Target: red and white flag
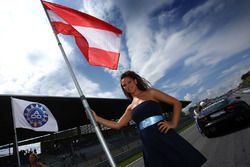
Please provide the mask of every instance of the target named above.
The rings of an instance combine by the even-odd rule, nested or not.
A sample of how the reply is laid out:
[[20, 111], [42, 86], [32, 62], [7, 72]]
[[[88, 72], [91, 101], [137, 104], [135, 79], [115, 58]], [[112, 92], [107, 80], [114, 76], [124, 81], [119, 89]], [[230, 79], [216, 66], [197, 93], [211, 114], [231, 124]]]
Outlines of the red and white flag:
[[89, 15], [67, 7], [52, 3], [44, 1], [42, 2], [49, 15], [51, 22], [55, 29], [57, 33], [61, 33], [65, 35], [70, 35], [74, 36], [77, 45], [87, 60], [91, 65], [101, 66], [106, 67], [112, 69], [117, 69], [119, 60], [120, 52], [120, 42], [122, 31], [119, 29], [101, 20]]

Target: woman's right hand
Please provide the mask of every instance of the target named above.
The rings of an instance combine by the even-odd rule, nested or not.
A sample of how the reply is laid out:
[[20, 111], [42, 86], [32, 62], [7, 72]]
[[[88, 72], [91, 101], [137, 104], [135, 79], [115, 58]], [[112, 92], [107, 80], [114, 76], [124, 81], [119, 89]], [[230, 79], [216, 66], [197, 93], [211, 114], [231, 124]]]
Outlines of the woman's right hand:
[[96, 121], [97, 121], [98, 117], [94, 110], [91, 109], [93, 115]]

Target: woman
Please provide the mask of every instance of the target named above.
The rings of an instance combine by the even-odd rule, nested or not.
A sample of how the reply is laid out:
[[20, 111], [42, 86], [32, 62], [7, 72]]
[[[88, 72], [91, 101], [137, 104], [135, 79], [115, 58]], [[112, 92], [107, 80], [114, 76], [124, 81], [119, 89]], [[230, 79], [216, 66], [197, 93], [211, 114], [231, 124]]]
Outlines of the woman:
[[46, 165], [38, 161], [38, 157], [37, 154], [33, 153], [32, 153], [29, 155], [30, 167], [46, 167]]
[[[197, 167], [202, 165], [206, 160], [206, 158], [173, 130], [178, 124], [182, 107], [181, 103], [176, 99], [158, 90], [151, 87], [149, 82], [132, 71], [127, 71], [121, 75], [120, 81], [121, 87], [125, 95], [132, 101], [121, 118], [116, 122], [102, 118], [94, 113], [94, 116], [97, 122], [112, 129], [119, 129], [127, 124], [132, 118], [137, 124], [142, 142], [145, 167]], [[173, 105], [173, 116], [171, 121], [166, 121], [162, 115], [162, 109], [159, 102], [164, 102]]]

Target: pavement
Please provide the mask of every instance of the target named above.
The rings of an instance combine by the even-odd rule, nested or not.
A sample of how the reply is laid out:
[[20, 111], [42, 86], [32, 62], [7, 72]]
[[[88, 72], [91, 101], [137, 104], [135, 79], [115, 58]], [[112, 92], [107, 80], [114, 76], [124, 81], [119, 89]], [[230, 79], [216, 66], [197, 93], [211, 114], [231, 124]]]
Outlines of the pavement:
[[[208, 157], [209, 161], [202, 166], [206, 167], [204, 166], [210, 166], [210, 165], [218, 167], [224, 164], [238, 164], [242, 163], [242, 165], [249, 165], [250, 161], [248, 161], [238, 158], [241, 157], [245, 157], [246, 155], [250, 155], [250, 145], [248, 145], [248, 140], [249, 136], [247, 137], [241, 137], [239, 136], [250, 135], [250, 130], [249, 128], [227, 135], [223, 136], [213, 139], [208, 139], [203, 136], [200, 135], [197, 130], [194, 126], [193, 126], [180, 134], [188, 141], [199, 150]], [[250, 105], [250, 88], [246, 88], [238, 90], [231, 95], [231, 97], [239, 97]], [[141, 157], [130, 164], [125, 167], [144, 167], [144, 165], [143, 158]], [[225, 156], [225, 152], [223, 150], [222, 152], [220, 156], [218, 152], [217, 154], [219, 155], [214, 156], [217, 149], [217, 151], [219, 146], [224, 147], [220, 149], [222, 150], [226, 149], [231, 149], [232, 150], [226, 152], [228, 152], [228, 158], [223, 157], [223, 158], [223, 160], [221, 155]], [[229, 143], [238, 143], [239, 139], [243, 141], [239, 142], [243, 145], [241, 146], [238, 145], [231, 148], [232, 144]], [[245, 149], [245, 153], [241, 155], [242, 151], [236, 151], [240, 148]], [[225, 160], [224, 159], [230, 159], [231, 157], [232, 162], [228, 163], [229, 162], [224, 162]], [[214, 144], [214, 150], [211, 149]], [[240, 135], [237, 133], [241, 133]], [[233, 155], [233, 159], [232, 161], [232, 157]], [[211, 156], [210, 154], [211, 151]]]

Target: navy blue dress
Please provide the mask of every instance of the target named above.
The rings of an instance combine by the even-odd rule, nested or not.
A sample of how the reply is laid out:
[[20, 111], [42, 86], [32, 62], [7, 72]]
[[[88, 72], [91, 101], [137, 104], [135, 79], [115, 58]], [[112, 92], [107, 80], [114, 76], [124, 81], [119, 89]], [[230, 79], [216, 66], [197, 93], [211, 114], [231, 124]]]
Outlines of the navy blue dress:
[[[157, 123], [139, 131], [142, 142], [143, 150], [144, 161], [145, 167], [200, 167], [207, 159], [197, 150], [183, 138], [171, 128], [167, 133], [161, 133], [158, 128]], [[139, 123], [143, 120], [149, 117], [162, 114], [162, 109], [159, 103], [151, 100], [143, 102], [134, 108], [132, 114], [132, 118], [135, 122], [139, 128]]]

